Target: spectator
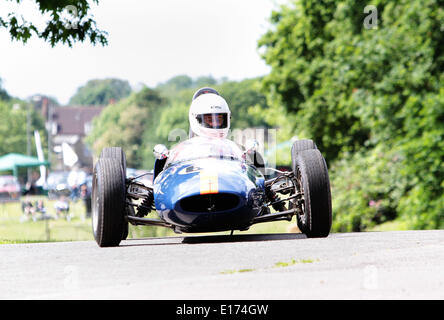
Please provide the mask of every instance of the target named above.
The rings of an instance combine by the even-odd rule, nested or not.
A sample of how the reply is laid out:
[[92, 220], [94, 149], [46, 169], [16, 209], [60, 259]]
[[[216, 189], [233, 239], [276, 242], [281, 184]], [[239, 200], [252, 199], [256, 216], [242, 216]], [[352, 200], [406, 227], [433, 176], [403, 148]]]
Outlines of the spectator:
[[43, 214], [46, 213], [46, 208], [45, 208], [43, 200], [40, 199], [35, 202], [35, 208], [36, 212]]
[[29, 218], [32, 218], [35, 222], [35, 208], [32, 203], [27, 196], [24, 201], [21, 202], [21, 204], [23, 215], [21, 219], [20, 218], [20, 222], [24, 222], [29, 220]]
[[36, 171], [32, 172], [30, 180], [28, 180], [25, 186], [24, 195], [35, 195], [39, 194], [39, 189], [36, 184], [36, 183], [40, 176]]
[[80, 196], [83, 200], [85, 205], [86, 215], [87, 218], [91, 217], [91, 193], [86, 183], [85, 183], [81, 185], [80, 190]]
[[28, 181], [25, 186], [24, 195], [34, 195], [38, 192], [37, 191], [35, 184], [31, 181]]
[[83, 171], [79, 170], [79, 168], [75, 167], [74, 166], [72, 170], [69, 174], [67, 180], [69, 186], [71, 190], [71, 200], [76, 201], [80, 196], [80, 186], [85, 183], [86, 183], [86, 173]]
[[67, 199], [63, 196], [54, 204], [54, 207], [56, 211], [56, 216], [57, 220], [62, 215], [64, 215], [69, 222], [71, 218], [69, 212], [69, 203]]
[[36, 214], [39, 213], [41, 214], [39, 218], [37, 219], [43, 220], [47, 219], [51, 219], [53, 218], [49, 215], [47, 213], [46, 206], [45, 208], [44, 202], [42, 199], [35, 201], [35, 212]]

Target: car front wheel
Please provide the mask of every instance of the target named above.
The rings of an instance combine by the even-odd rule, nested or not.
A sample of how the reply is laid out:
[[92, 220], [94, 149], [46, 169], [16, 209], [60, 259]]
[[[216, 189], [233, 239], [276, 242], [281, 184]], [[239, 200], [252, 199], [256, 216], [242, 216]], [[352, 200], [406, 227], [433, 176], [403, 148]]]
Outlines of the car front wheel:
[[125, 226], [127, 223], [124, 216], [125, 210], [125, 178], [123, 171], [119, 162], [113, 159], [107, 158], [99, 159], [94, 169], [92, 195], [92, 219], [94, 238], [100, 247], [118, 246], [125, 231]]
[[312, 149], [299, 152], [293, 162], [293, 171], [295, 176], [296, 186], [299, 192], [303, 193], [303, 197], [298, 203], [299, 208], [297, 216], [297, 222], [299, 229], [309, 237], [327, 237], [330, 231], [332, 222], [332, 211], [330, 185], [327, 167], [325, 160], [318, 149]]

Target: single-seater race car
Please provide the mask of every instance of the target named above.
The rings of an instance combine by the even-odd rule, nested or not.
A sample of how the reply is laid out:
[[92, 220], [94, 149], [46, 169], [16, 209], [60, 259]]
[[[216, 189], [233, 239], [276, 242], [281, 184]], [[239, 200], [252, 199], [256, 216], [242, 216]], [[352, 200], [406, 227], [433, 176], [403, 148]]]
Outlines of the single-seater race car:
[[[281, 220], [290, 220], [295, 216], [299, 229], [309, 237], [328, 237], [332, 221], [330, 185], [326, 162], [312, 140], [296, 140], [291, 148], [292, 171], [279, 171], [273, 178], [265, 179], [261, 169], [250, 157], [256, 153], [257, 144], [253, 144], [244, 151], [231, 140], [212, 138], [194, 137], [179, 144], [171, 150], [162, 145], [156, 145], [155, 150], [156, 159], [165, 159], [163, 170], [155, 176], [152, 186], [138, 181], [137, 177], [126, 178], [126, 156], [120, 147], [112, 147], [103, 149], [94, 169], [92, 195], [92, 221], [95, 240], [100, 247], [115, 246], [128, 237], [128, 224], [167, 227], [178, 233], [194, 233], [241, 230], [247, 230], [252, 224]], [[158, 218], [154, 219], [145, 217], [152, 211], [157, 211]]]

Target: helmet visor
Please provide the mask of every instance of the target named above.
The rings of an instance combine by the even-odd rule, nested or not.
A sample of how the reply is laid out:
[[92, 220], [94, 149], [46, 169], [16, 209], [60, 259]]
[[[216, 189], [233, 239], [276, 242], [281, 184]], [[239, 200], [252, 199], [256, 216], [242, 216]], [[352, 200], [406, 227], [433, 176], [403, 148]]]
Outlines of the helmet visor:
[[228, 119], [228, 114], [226, 113], [211, 113], [207, 114], [201, 114], [196, 117], [198, 121], [203, 127], [208, 128], [219, 129], [223, 129], [227, 128], [228, 124], [227, 117]]

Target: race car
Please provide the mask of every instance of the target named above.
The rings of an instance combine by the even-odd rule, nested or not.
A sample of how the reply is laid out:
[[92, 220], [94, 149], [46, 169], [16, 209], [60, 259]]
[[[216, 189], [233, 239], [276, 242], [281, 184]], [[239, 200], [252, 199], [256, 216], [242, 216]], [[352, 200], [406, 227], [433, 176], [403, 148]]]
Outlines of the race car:
[[[94, 168], [92, 194], [92, 221], [94, 237], [100, 247], [118, 246], [128, 235], [128, 225], [144, 225], [171, 228], [177, 233], [197, 233], [223, 231], [246, 230], [254, 224], [280, 220], [291, 221], [294, 216], [300, 230], [309, 237], [328, 237], [331, 228], [332, 216], [330, 185], [326, 162], [313, 140], [296, 140], [291, 147], [292, 171], [278, 171], [274, 177], [267, 179], [251, 157], [257, 150], [257, 142], [244, 149], [228, 139], [198, 137], [188, 139], [169, 150], [164, 145], [157, 145], [154, 149], [156, 158], [166, 160], [163, 168], [149, 185], [140, 182], [137, 177], [126, 178], [126, 156], [120, 147], [104, 148]], [[156, 219], [146, 217], [152, 210], [158, 214]]]

